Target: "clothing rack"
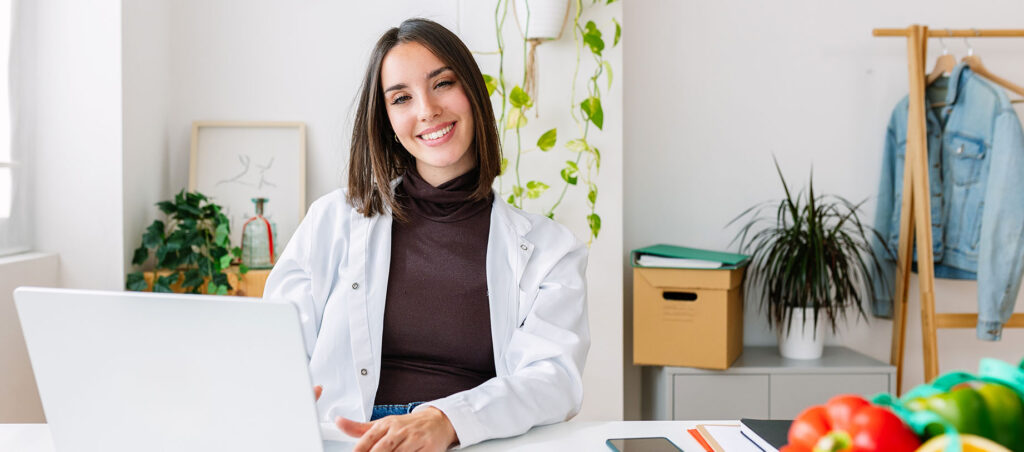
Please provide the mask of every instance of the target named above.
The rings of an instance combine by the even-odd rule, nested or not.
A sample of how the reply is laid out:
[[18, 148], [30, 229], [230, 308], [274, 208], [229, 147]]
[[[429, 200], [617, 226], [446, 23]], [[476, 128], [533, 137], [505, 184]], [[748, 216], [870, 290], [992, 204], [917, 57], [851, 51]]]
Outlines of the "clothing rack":
[[[927, 26], [915, 24], [903, 29], [873, 29], [873, 37], [906, 37], [908, 49], [909, 89], [909, 110], [899, 233], [897, 277], [893, 309], [893, 331], [890, 363], [897, 368], [897, 395], [902, 394], [902, 384], [908, 290], [915, 232], [919, 242], [928, 245], [918, 247], [918, 264], [925, 381], [932, 381], [938, 374], [938, 362], [936, 336], [936, 328], [974, 328], [977, 322], [977, 313], [935, 313], [934, 296], [934, 272], [927, 154], [925, 96], [925, 62], [928, 38], [965, 37], [969, 38], [1010, 37], [1024, 38], [1024, 29], [991, 29], [929, 30]], [[1003, 328], [1024, 328], [1024, 314], [1014, 314]]]

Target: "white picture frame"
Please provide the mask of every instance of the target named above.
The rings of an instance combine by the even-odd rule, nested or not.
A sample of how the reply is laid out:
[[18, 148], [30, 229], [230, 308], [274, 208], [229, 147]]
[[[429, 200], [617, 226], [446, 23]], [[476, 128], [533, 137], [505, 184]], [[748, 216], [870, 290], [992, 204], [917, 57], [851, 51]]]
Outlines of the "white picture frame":
[[189, 191], [197, 191], [209, 197], [211, 201], [221, 206], [230, 223], [230, 237], [232, 246], [241, 246], [242, 228], [246, 221], [255, 215], [255, 206], [251, 198], [263, 197], [269, 200], [264, 209], [264, 216], [276, 223], [278, 243], [273, 244], [278, 254], [282, 252], [306, 213], [306, 126], [301, 122], [265, 121], [195, 121], [192, 126], [189, 177]]

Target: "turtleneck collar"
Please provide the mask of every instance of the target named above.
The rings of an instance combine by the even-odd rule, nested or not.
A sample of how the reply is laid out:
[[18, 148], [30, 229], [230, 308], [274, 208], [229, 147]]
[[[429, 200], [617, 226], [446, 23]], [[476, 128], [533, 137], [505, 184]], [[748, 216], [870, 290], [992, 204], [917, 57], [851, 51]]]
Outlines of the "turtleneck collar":
[[479, 169], [475, 168], [462, 175], [443, 183], [436, 187], [425, 181], [414, 166], [407, 170], [398, 188], [399, 201], [412, 213], [430, 220], [438, 222], [457, 222], [470, 218], [484, 209], [489, 208], [493, 201], [493, 193], [484, 200], [471, 200], [470, 197], [474, 190], [479, 176]]

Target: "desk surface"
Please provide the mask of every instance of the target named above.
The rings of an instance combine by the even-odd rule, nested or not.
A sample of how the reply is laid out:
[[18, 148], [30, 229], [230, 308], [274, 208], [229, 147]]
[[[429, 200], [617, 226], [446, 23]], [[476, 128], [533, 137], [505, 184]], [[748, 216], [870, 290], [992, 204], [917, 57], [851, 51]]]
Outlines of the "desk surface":
[[[473, 452], [504, 451], [538, 452], [571, 450], [588, 451], [608, 450], [605, 442], [606, 438], [665, 436], [687, 452], [704, 450], [685, 430], [701, 423], [738, 423], [738, 421], [612, 421], [608, 422], [570, 422], [535, 428], [523, 435], [517, 437], [487, 441], [465, 449]], [[0, 424], [0, 451], [51, 452], [55, 451], [47, 424]], [[354, 443], [325, 442], [327, 451], [349, 451]]]

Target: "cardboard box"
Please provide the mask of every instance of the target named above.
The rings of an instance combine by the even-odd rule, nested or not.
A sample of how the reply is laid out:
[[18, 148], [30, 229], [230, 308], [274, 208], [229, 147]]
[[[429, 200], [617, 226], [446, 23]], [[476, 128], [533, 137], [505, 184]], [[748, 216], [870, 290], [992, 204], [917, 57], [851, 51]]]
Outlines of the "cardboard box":
[[741, 265], [737, 268], [720, 270], [652, 268], [634, 267], [634, 311], [633, 330], [634, 364], [696, 367], [722, 370], [727, 368], [741, 355], [743, 338], [743, 305], [742, 282], [745, 266]]

